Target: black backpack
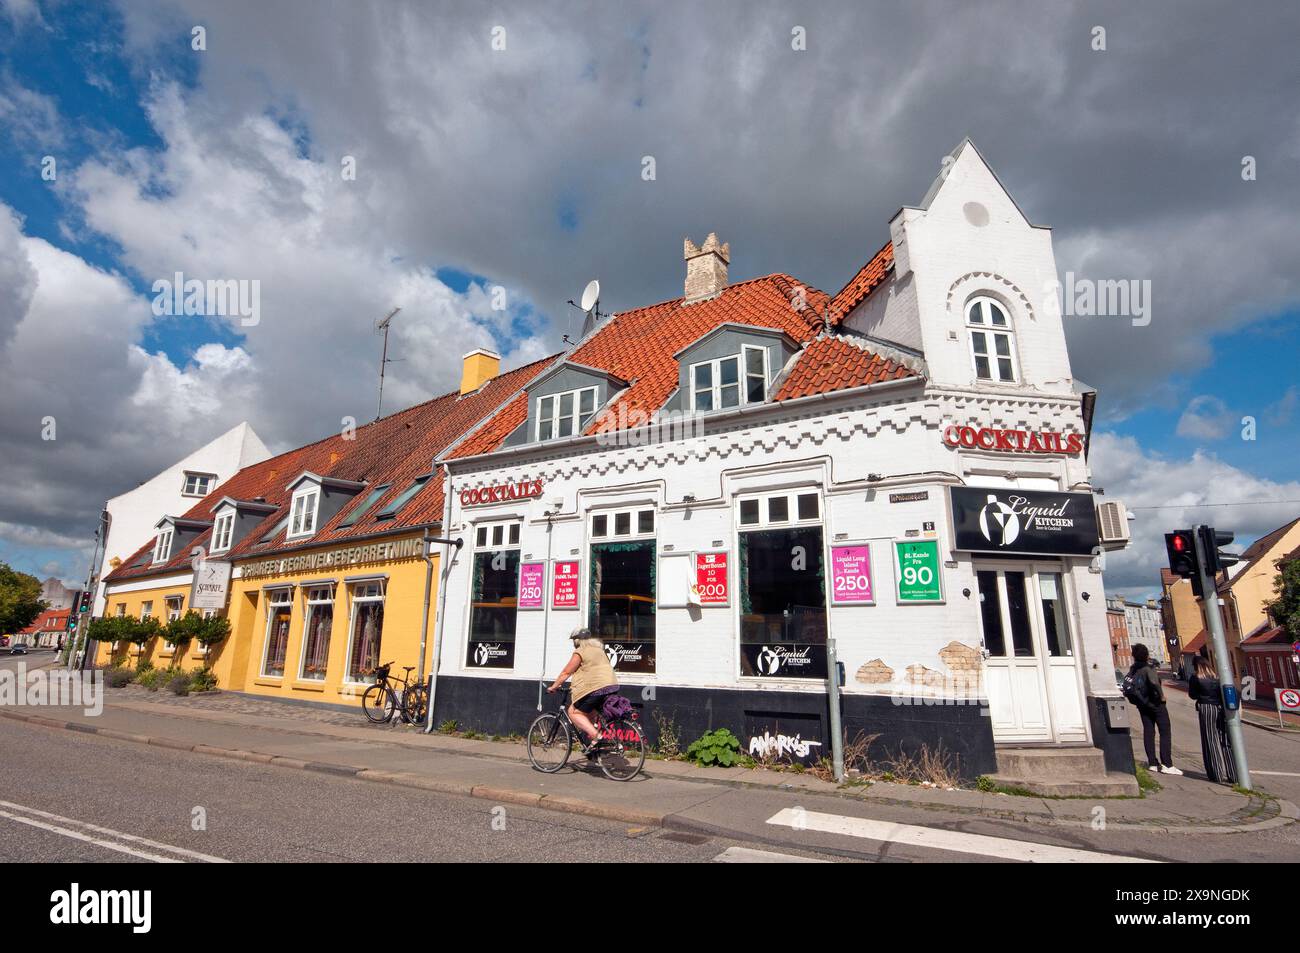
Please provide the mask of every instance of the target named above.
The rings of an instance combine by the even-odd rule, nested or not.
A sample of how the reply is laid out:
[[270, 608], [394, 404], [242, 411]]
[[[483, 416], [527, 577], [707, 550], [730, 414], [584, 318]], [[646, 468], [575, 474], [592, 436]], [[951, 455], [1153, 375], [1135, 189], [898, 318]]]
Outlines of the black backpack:
[[1146, 699], [1139, 690], [1139, 682], [1133, 670], [1124, 675], [1120, 688], [1124, 698], [1132, 704], [1140, 708], [1146, 706]]

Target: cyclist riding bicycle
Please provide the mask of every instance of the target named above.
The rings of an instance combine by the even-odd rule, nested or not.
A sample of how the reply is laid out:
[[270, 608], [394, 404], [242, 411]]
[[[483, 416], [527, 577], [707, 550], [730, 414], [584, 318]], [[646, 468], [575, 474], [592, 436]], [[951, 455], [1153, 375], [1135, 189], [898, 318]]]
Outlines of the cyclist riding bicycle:
[[618, 691], [618, 682], [604, 649], [603, 641], [585, 628], [578, 628], [570, 635], [575, 650], [568, 663], [548, 689], [549, 694], [557, 692], [572, 675], [572, 695], [568, 712], [570, 719], [587, 737], [589, 747], [587, 756], [592, 757], [597, 749], [598, 731], [589, 715], [602, 705], [606, 697]]

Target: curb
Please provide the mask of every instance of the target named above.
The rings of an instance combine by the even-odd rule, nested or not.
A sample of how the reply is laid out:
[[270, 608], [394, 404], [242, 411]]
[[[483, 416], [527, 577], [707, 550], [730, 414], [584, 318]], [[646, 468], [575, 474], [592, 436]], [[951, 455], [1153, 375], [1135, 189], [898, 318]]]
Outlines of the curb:
[[[555, 795], [433, 778], [419, 774], [316, 761], [142, 735], [1, 709], [0, 716], [55, 729], [103, 736], [111, 739], [236, 760], [328, 774], [367, 781], [573, 814], [637, 825], [763, 843], [776, 843], [749, 833], [733, 831], [667, 813], [628, 808], [564, 795]], [[1260, 832], [1300, 822], [1300, 808], [1288, 801], [1277, 799], [1279, 815], [1257, 823], [1229, 825], [1171, 825], [1110, 822], [1107, 828], [1159, 834], [1231, 834]], [[1088, 828], [1092, 821], [928, 804], [882, 797], [873, 801], [887, 805], [950, 811], [1038, 824], [1045, 827]], [[840, 793], [806, 791], [813, 796], [832, 796], [871, 804], [870, 800]], [[732, 786], [763, 789], [767, 786], [732, 782]], [[852, 852], [829, 851], [847, 856], [861, 856]]]

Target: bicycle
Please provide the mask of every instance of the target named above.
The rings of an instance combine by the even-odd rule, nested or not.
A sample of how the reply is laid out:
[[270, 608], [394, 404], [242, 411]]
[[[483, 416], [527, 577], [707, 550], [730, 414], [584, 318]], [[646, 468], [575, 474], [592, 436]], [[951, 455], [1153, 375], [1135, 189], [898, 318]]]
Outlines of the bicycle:
[[534, 768], [545, 773], [556, 773], [564, 767], [572, 754], [575, 738], [579, 741], [582, 751], [589, 754], [594, 750], [594, 759], [610, 780], [629, 781], [641, 772], [646, 758], [646, 740], [635, 714], [608, 723], [599, 709], [591, 714], [599, 733], [597, 741], [589, 744], [584, 734], [573, 725], [568, 713], [571, 689], [565, 685], [558, 711], [544, 713], [533, 721], [526, 737], [527, 753]]
[[[411, 681], [410, 674], [415, 666], [404, 666], [404, 678], [390, 675], [393, 662], [377, 667], [375, 674], [376, 681], [365, 692], [362, 699], [362, 708], [367, 718], [374, 724], [389, 723], [399, 711], [404, 722], [419, 724], [426, 720], [428, 708], [428, 690], [424, 684]], [[401, 684], [400, 692], [395, 688], [395, 684]]]

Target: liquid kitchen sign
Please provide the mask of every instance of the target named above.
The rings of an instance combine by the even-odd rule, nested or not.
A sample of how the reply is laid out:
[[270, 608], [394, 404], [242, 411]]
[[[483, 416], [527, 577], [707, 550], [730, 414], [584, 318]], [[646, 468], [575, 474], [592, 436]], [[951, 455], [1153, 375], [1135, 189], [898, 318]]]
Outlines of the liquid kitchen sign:
[[1026, 555], [1093, 555], [1098, 545], [1098, 534], [1092, 495], [1088, 493], [1050, 492], [971, 487], [952, 487], [949, 492], [954, 532], [954, 549], [961, 551], [1007, 553]]
[[1080, 454], [1084, 448], [1081, 435], [1046, 431], [1034, 431], [951, 425], [944, 430], [943, 440], [949, 447], [992, 451], [999, 452]]

